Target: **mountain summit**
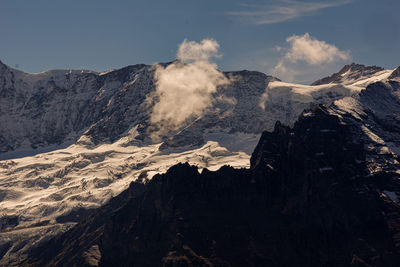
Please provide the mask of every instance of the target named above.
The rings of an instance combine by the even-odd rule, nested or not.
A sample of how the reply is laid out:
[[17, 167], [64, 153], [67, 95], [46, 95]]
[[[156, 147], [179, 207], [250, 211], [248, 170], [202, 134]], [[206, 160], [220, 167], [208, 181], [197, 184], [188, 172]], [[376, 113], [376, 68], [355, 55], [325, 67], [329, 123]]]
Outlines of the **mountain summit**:
[[338, 72], [330, 76], [323, 78], [312, 83], [312, 85], [318, 85], [334, 83], [344, 83], [353, 82], [357, 80], [368, 78], [375, 75], [380, 72], [384, 71], [385, 69], [381, 67], [375, 66], [367, 66], [360, 64], [353, 63], [349, 65], [346, 65]]

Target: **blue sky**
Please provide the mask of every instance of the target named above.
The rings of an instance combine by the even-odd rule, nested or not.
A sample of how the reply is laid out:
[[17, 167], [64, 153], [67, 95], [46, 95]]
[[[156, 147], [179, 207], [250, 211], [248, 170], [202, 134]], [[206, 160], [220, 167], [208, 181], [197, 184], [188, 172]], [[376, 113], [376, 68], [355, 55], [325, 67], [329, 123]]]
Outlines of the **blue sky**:
[[400, 17], [397, 13], [400, 9], [400, 0], [334, 0], [330, 1], [256, 0], [251, 1], [223, 0], [190, 0], [136, 1], [71, 0], [67, 1], [51, 0], [0, 0], [0, 60], [9, 65], [30, 72], [38, 72], [58, 68], [82, 68], [101, 71], [139, 63], [149, 64], [174, 60], [179, 45], [185, 39], [199, 42], [205, 38], [212, 38], [219, 42], [222, 57], [217, 60], [219, 68], [223, 70], [233, 70], [246, 69], [271, 73], [290, 50], [290, 43], [285, 40], [292, 35], [301, 36], [308, 33], [312, 39], [327, 43], [348, 54], [347, 58], [341, 58], [317, 67], [306, 62], [286, 62], [287, 68], [296, 73], [291, 80], [306, 83], [336, 71], [346, 63], [354, 62], [370, 65], [377, 65], [391, 69], [400, 65]]

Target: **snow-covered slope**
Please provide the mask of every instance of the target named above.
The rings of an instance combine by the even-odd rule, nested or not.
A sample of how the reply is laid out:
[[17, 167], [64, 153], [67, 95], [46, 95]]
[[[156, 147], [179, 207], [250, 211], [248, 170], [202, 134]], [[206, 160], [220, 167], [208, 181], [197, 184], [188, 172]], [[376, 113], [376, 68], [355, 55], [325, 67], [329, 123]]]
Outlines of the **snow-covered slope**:
[[[271, 130], [277, 120], [291, 126], [302, 111], [316, 104], [330, 104], [336, 100], [337, 112], [343, 114], [354, 114], [355, 119], [375, 106], [368, 90], [364, 91], [366, 85], [378, 81], [384, 81], [388, 102], [381, 105], [391, 105], [392, 109], [384, 111], [382, 107], [376, 108], [381, 127], [386, 134], [377, 133], [366, 121], [366, 127], [374, 134], [385, 140], [386, 144], [396, 143], [397, 135], [387, 133], [388, 124], [381, 124], [382, 118], [399, 114], [394, 100], [390, 101], [391, 95], [398, 95], [393, 83], [386, 80], [392, 71], [380, 70], [373, 72], [362, 71], [363, 75], [353, 75], [348, 70], [345, 76], [350, 77], [337, 82], [309, 86], [282, 82], [275, 78], [259, 72], [241, 71], [224, 73], [233, 82], [226, 88], [217, 91], [215, 105], [201, 117], [189, 122], [178, 131], [169, 133], [159, 144], [150, 141], [148, 129], [151, 108], [143, 104], [148, 94], [155, 90], [154, 67], [145, 65], [137, 65], [103, 73], [64, 70], [50, 71], [38, 74], [28, 74], [8, 67], [0, 63], [0, 251], [0, 265], [9, 264], [36, 243], [70, 227], [86, 209], [100, 206], [112, 196], [122, 191], [132, 180], [150, 178], [157, 173], [161, 173], [178, 162], [189, 162], [203, 168], [216, 169], [226, 164], [236, 167], [248, 167], [250, 155], [262, 131]], [[230, 102], [217, 100], [226, 98], [234, 100]]]
[[2, 200], [0, 204], [0, 208], [3, 213], [19, 215], [19, 227], [45, 220], [52, 220], [76, 207], [91, 207], [100, 205], [110, 197], [120, 192], [122, 188], [126, 188], [132, 180], [139, 178], [150, 178], [157, 173], [163, 173], [171, 166], [179, 162], [189, 162], [203, 168], [216, 169], [225, 164], [231, 165], [235, 167], [246, 167], [248, 163], [248, 155], [243, 152], [231, 152], [217, 143], [210, 141], [198, 148], [188, 151], [166, 153], [159, 151], [159, 145], [151, 145], [143, 147], [131, 146], [126, 147], [122, 145], [123, 139], [111, 144], [104, 144], [92, 149], [79, 145], [73, 145], [67, 148], [41, 154], [35, 156], [16, 159], [1, 162], [0, 167], [0, 189]]

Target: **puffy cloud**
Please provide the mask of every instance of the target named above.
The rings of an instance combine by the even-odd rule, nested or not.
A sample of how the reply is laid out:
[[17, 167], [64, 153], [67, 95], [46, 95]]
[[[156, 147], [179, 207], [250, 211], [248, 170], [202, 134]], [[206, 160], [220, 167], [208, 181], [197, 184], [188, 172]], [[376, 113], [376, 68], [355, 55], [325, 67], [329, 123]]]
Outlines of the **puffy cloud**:
[[188, 41], [185, 39], [180, 45], [178, 50], [177, 57], [180, 60], [184, 62], [191, 62], [202, 61], [209, 62], [211, 58], [216, 57], [220, 57], [219, 53], [218, 55], [219, 44], [216, 40], [210, 39], [204, 39], [199, 43], [192, 41]]
[[274, 75], [281, 77], [286, 80], [293, 81], [297, 75], [301, 74], [305, 72], [296, 67], [296, 63], [303, 64], [300, 68], [304, 68], [304, 64], [308, 65], [310, 67], [317, 67], [321, 68], [330, 63], [341, 61], [346, 61], [350, 59], [349, 51], [342, 51], [333, 45], [316, 39], [310, 36], [308, 32], [303, 35], [294, 35], [287, 38], [286, 41], [289, 45], [289, 47], [285, 49], [280, 49], [286, 51], [282, 58], [277, 63], [273, 70]]
[[177, 130], [190, 120], [201, 116], [214, 104], [215, 100], [213, 96], [219, 86], [223, 86], [230, 83], [229, 79], [224, 76], [221, 72], [217, 70], [217, 65], [209, 60], [218, 56], [219, 45], [215, 40], [209, 39], [204, 39], [200, 43], [184, 40], [178, 50], [177, 57], [180, 61], [175, 62], [165, 67], [158, 65], [155, 68], [156, 91], [147, 100], [154, 103], [150, 117], [151, 127], [151, 136], [153, 140], [159, 140], [161, 136], [166, 136], [169, 132]]
[[285, 55], [285, 59], [287, 59], [294, 63], [299, 61], [303, 61], [311, 65], [315, 65], [325, 63], [329, 63], [341, 60], [349, 60], [349, 53], [344, 51], [340, 51], [336, 46], [329, 44], [324, 41], [320, 41], [310, 36], [308, 32], [303, 35], [301, 36], [294, 35], [287, 38], [286, 42], [290, 44], [290, 49]]

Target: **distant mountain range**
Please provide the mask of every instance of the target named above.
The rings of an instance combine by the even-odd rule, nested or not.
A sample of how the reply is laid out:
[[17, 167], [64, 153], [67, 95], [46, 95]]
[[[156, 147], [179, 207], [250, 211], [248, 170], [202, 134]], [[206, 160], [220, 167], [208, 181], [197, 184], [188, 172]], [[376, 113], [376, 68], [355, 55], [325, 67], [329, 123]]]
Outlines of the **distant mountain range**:
[[[155, 90], [154, 67], [147, 65], [135, 65], [103, 73], [83, 70], [54, 70], [36, 74], [29, 74], [10, 68], [0, 62], [0, 125], [0, 153], [12, 151], [27, 151], [37, 148], [45, 148], [51, 146], [67, 145], [77, 142], [82, 135], [95, 144], [116, 141], [136, 127], [137, 133], [133, 141], [140, 143], [148, 140], [148, 129], [151, 107], [144, 105], [144, 101], [149, 94]], [[180, 132], [167, 134], [166, 146], [199, 145], [203, 143], [207, 133], [238, 132], [260, 134], [264, 129], [271, 130], [278, 119], [286, 124], [292, 124], [304, 108], [317, 103], [329, 104], [340, 98], [356, 94], [370, 83], [387, 78], [393, 72], [377, 67], [366, 67], [362, 65], [353, 64], [344, 67], [340, 72], [315, 82], [319, 87], [278, 83], [279, 79], [254, 71], [224, 72], [226, 76], [233, 77], [232, 82], [227, 88], [219, 90], [218, 94], [235, 99], [236, 104], [216, 103], [213, 109], [201, 118], [182, 126]], [[4, 160], [8, 155], [0, 155]]]
[[[217, 245], [215, 257], [208, 253], [213, 248], [203, 236], [223, 240], [227, 231], [216, 216], [210, 215], [219, 230], [215, 233], [209, 232], [205, 221], [200, 220], [197, 226], [191, 218], [187, 227], [198, 227], [202, 235], [197, 237], [182, 233], [179, 227], [171, 229], [178, 222], [171, 219], [173, 212], [181, 212], [184, 219], [212, 214], [224, 206], [212, 201], [200, 209], [205, 198], [193, 185], [208, 188], [211, 197], [218, 199], [219, 190], [237, 192], [242, 185], [244, 194], [222, 195], [222, 201], [234, 203], [258, 203], [274, 214], [289, 209], [287, 217], [272, 217], [288, 221], [297, 206], [300, 225], [285, 224], [281, 230], [287, 230], [297, 238], [301, 227], [306, 227], [311, 235], [309, 241], [299, 244], [305, 249], [295, 252], [295, 247], [287, 246], [291, 253], [303, 254], [302, 266], [323, 264], [332, 260], [328, 253], [328, 247], [345, 246], [337, 250], [337, 265], [364, 262], [371, 265], [398, 261], [397, 219], [400, 190], [398, 183], [400, 172], [400, 68], [389, 70], [355, 64], [347, 65], [337, 73], [308, 85], [286, 83], [260, 72], [240, 71], [223, 73], [233, 81], [225, 88], [219, 88], [215, 96], [216, 104], [202, 116], [186, 123], [177, 131], [168, 132], [158, 143], [151, 140], [150, 116], [152, 107], [144, 104], [146, 97], [156, 89], [154, 66], [136, 65], [103, 73], [80, 70], [58, 70], [35, 74], [25, 73], [0, 64], [0, 265], [20, 265], [22, 261], [38, 265], [60, 263], [66, 266], [87, 261], [86, 254], [99, 264], [108, 265], [111, 257], [135, 263], [127, 254], [146, 250], [138, 244], [137, 250], [114, 250], [109, 246], [116, 244], [111, 237], [120, 235], [119, 231], [129, 228], [129, 235], [152, 230], [134, 226], [129, 216], [116, 224], [120, 226], [110, 230], [110, 223], [120, 210], [145, 209], [157, 213], [151, 203], [178, 198], [179, 192], [192, 192], [197, 197], [181, 200], [200, 208], [191, 211], [185, 206], [174, 209], [181, 202], [156, 208], [166, 211], [167, 220], [156, 216], [152, 222], [157, 227], [169, 227], [165, 234], [188, 236], [189, 244], [184, 243], [175, 251], [167, 247], [178, 240], [168, 237], [151, 264], [181, 264], [184, 259], [206, 264], [234, 265], [292, 264], [277, 252], [265, 253], [271, 245], [266, 238], [254, 241], [239, 239], [249, 235], [249, 229], [229, 209], [222, 215], [233, 220], [229, 227], [240, 229], [240, 236], [231, 236], [243, 241], [243, 245], [233, 246], [231, 251], [238, 251], [237, 257]], [[162, 173], [179, 162], [194, 164], [200, 169], [216, 170], [225, 164], [240, 168], [249, 167], [250, 155], [264, 130], [275, 132], [264, 133], [252, 157], [250, 170], [235, 170], [224, 167], [219, 171], [199, 174], [187, 165], [174, 166], [166, 175], [151, 179], [153, 175]], [[338, 234], [333, 226], [325, 226], [314, 220], [331, 220], [340, 209], [345, 209], [337, 222], [340, 230], [346, 222], [344, 239], [330, 242], [320, 240]], [[388, 225], [375, 228], [383, 237], [375, 241], [365, 232], [352, 233], [358, 224], [372, 231], [370, 220]], [[139, 204], [132, 200], [155, 194], [153, 190], [169, 191], [164, 197]], [[261, 211], [244, 204], [237, 212], [251, 211], [249, 222]], [[317, 248], [307, 242], [322, 244], [314, 262], [306, 254]], [[246, 198], [252, 191], [253, 179], [263, 189], [252, 198]], [[324, 205], [336, 207], [324, 215], [313, 217]], [[320, 236], [305, 226], [308, 222], [327, 234]], [[189, 180], [170, 192], [165, 186], [182, 182], [183, 177]], [[358, 203], [346, 209], [339, 197]], [[279, 240], [271, 231], [277, 224], [271, 223], [269, 230], [263, 234]], [[369, 252], [361, 252], [362, 245], [354, 240], [365, 240]], [[374, 210], [365, 211], [361, 203], [366, 200]], [[148, 216], [138, 214], [137, 220], [147, 224]], [[243, 182], [239, 185], [232, 184], [230, 174]], [[44, 243], [43, 254], [31, 251]], [[132, 245], [129, 238], [120, 242], [121, 247]], [[51, 237], [64, 232], [62, 236], [46, 244]], [[129, 189], [108, 203], [109, 199], [129, 187]], [[150, 238], [146, 247], [150, 248], [156, 241]], [[259, 218], [262, 222], [271, 218], [264, 214]], [[261, 199], [264, 195], [278, 207]], [[77, 237], [84, 241], [79, 245], [74, 243]], [[392, 212], [389, 217], [381, 216], [382, 212]], [[243, 246], [254, 247], [245, 253]], [[361, 250], [351, 256], [349, 250]], [[256, 226], [253, 235], [261, 234]], [[290, 239], [283, 239], [281, 245], [287, 244]], [[217, 100], [230, 97], [231, 102]], [[359, 208], [361, 213], [351, 216]], [[217, 181], [209, 185], [208, 179]]]

